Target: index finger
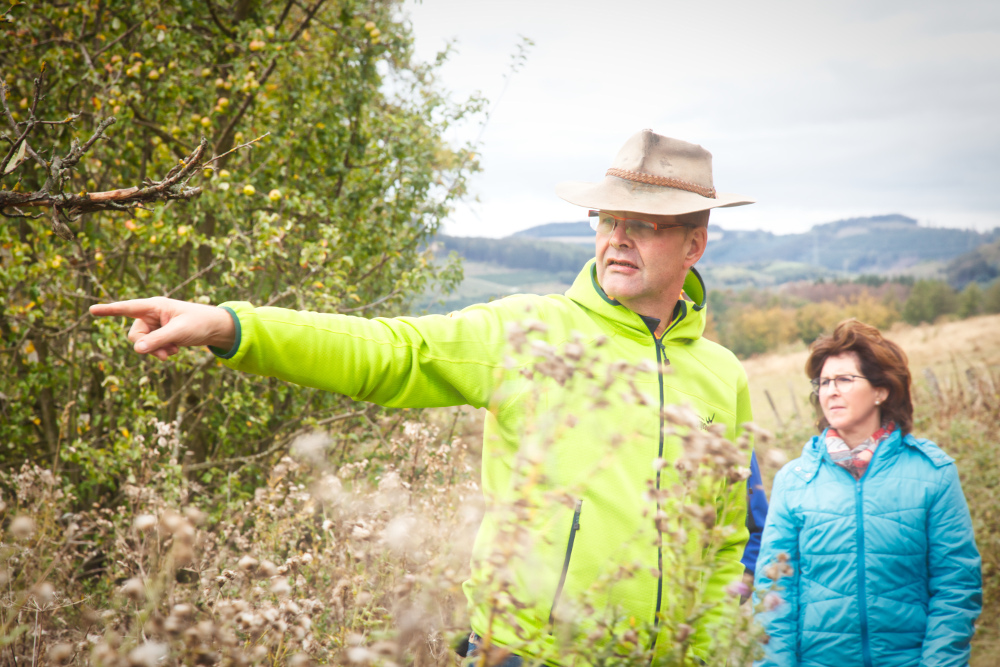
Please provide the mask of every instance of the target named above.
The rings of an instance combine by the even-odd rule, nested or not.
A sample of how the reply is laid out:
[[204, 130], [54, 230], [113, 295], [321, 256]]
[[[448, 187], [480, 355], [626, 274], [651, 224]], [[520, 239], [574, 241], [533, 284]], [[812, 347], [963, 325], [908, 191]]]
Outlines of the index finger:
[[89, 311], [92, 316], [113, 316], [140, 317], [150, 313], [154, 308], [153, 304], [151, 299], [135, 299], [123, 301], [103, 304], [95, 304], [90, 306]]

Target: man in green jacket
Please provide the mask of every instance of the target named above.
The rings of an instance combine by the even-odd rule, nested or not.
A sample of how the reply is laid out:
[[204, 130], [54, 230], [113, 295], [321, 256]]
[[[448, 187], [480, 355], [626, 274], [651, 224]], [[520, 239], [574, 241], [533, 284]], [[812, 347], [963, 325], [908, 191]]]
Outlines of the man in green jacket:
[[[433, 407], [465, 404], [486, 408], [481, 479], [486, 511], [474, 545], [471, 576], [464, 586], [470, 607], [473, 647], [490, 644], [539, 662], [584, 664], [586, 658], [567, 659], [565, 640], [627, 634], [653, 657], [663, 657], [693, 622], [692, 652], [707, 658], [711, 625], [726, 605], [726, 587], [741, 579], [747, 501], [741, 484], [722, 484], [715, 492], [712, 524], [724, 527], [716, 544], [686, 544], [684, 534], [668, 527], [684, 505], [667, 501], [662, 491], [678, 483], [686, 434], [698, 427], [670, 424], [673, 406], [685, 404], [708, 426], [734, 442], [751, 415], [745, 372], [730, 351], [701, 337], [706, 324], [705, 287], [693, 267], [706, 249], [709, 210], [753, 201], [714, 191], [710, 154], [701, 147], [644, 130], [629, 138], [600, 183], [560, 183], [556, 192], [567, 201], [591, 209], [597, 251], [565, 295], [509, 297], [444, 316], [369, 319], [230, 303], [216, 307], [157, 298], [92, 306], [92, 314], [135, 317], [129, 336], [137, 352], [166, 359], [182, 346], [208, 346], [232, 368], [328, 390], [391, 407]], [[694, 609], [677, 607], [678, 587], [665, 573], [685, 551], [711, 553]]]

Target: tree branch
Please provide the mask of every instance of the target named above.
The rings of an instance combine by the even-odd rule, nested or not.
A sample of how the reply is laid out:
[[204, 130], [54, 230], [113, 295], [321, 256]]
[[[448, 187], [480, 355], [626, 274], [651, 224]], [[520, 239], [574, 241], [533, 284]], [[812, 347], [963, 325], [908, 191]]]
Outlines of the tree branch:
[[319, 421], [307, 428], [300, 429], [279, 440], [277, 444], [262, 452], [242, 457], [235, 457], [218, 461], [209, 461], [185, 466], [185, 471], [195, 471], [215, 467], [220, 467], [232, 464], [246, 464], [258, 460], [276, 452], [289, 445], [294, 438], [305, 433], [317, 427], [359, 416], [366, 415], [363, 410], [333, 416]]
[[397, 289], [382, 297], [372, 302], [355, 308], [340, 310], [336, 312], [343, 314], [358, 312], [363, 311], [378, 305], [386, 301], [399, 294], [402, 290]]
[[212, 19], [225, 36], [231, 39], [235, 39], [235, 33], [223, 25], [216, 13], [213, 1], [211, 0], [206, 0], [206, 4]]
[[72, 219], [85, 214], [106, 210], [124, 210], [141, 204], [176, 199], [189, 199], [201, 194], [201, 187], [185, 187], [188, 181], [199, 166], [198, 162], [207, 147], [207, 140], [203, 138], [195, 150], [170, 171], [162, 181], [148, 183], [144, 188], [134, 187], [103, 192], [74, 195], [51, 194], [45, 191], [29, 193], [24, 193], [0, 190], [0, 208], [38, 206], [50, 207]]

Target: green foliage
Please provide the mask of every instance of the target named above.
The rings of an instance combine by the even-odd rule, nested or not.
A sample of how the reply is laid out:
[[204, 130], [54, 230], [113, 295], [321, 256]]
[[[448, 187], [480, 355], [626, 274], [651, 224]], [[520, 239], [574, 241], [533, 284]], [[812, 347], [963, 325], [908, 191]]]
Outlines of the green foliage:
[[991, 314], [1000, 313], [1000, 280], [996, 280], [983, 292], [982, 307], [982, 312]]
[[960, 318], [972, 317], [981, 313], [983, 306], [983, 292], [977, 283], [973, 283], [968, 284], [959, 296], [957, 312]]
[[866, 284], [846, 284], [842, 287], [853, 289], [855, 293], [838, 291], [834, 284], [816, 283], [824, 286], [826, 292], [811, 295], [815, 300], [797, 296], [747, 289], [740, 292], [712, 290], [709, 295], [710, 313], [714, 319], [707, 335], [721, 343], [742, 358], [775, 350], [783, 346], [799, 341], [808, 345], [821, 335], [830, 332], [838, 322], [852, 317], [880, 328], [887, 328], [900, 319], [894, 291], [887, 289], [882, 299]]
[[919, 280], [914, 285], [906, 302], [903, 307], [902, 316], [905, 321], [913, 325], [927, 322], [932, 322], [942, 316], [956, 311], [956, 295], [954, 290], [946, 283], [934, 280]]
[[[199, 199], [141, 210], [94, 214], [70, 223], [77, 239], [67, 243], [51, 233], [46, 219], [7, 220], [0, 228], [0, 366], [7, 377], [0, 400], [0, 468], [25, 459], [50, 461], [76, 481], [89, 480], [93, 488], [81, 488], [89, 500], [127, 475], [137, 434], [149, 434], [154, 420], [175, 425], [180, 439], [174, 458], [190, 463], [269, 453], [302, 429], [343, 412], [357, 415], [335, 422], [342, 434], [369, 432], [368, 420], [344, 398], [226, 372], [206, 350], [186, 350], [165, 365], [131, 354], [118, 321], [90, 319], [86, 309], [91, 303], [163, 294], [208, 303], [239, 300], [268, 305], [376, 316], [403, 313], [411, 299], [436, 284], [446, 290], [461, 277], [457, 262], [436, 267], [426, 246], [478, 164], [469, 148], [453, 148], [441, 138], [451, 125], [481, 111], [478, 99], [456, 105], [440, 92], [433, 67], [414, 61], [411, 35], [395, 0], [340, 0], [308, 7], [291, 3], [239, 2], [224, 10], [209, 3], [84, 3], [18, 5], [10, 11], [16, 20], [3, 26], [0, 72], [8, 84], [15, 121], [27, 119], [35, 78], [45, 62], [47, 74], [36, 116], [55, 119], [80, 111], [78, 124], [41, 126], [30, 138], [31, 147], [44, 158], [87, 136], [110, 113], [120, 119], [82, 159], [64, 191], [105, 191], [163, 177], [204, 133], [216, 155], [270, 132], [268, 137], [217, 162], [192, 184], [204, 188]], [[36, 191], [44, 186], [45, 171], [30, 159], [2, 179], [3, 188]], [[214, 483], [221, 473], [204, 464], [199, 473]]]

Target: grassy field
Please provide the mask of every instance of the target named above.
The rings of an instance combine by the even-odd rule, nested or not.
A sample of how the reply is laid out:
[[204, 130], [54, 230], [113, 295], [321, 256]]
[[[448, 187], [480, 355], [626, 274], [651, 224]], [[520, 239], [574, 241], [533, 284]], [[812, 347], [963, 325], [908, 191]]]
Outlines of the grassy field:
[[[885, 336], [901, 345], [909, 357], [911, 372], [918, 390], [928, 382], [928, 371], [932, 372], [942, 385], [964, 380], [967, 368], [983, 369], [1000, 365], [1000, 315], [991, 315], [934, 325], [911, 326], [900, 323]], [[743, 362], [750, 381], [755, 420], [760, 425], [772, 431], [794, 426], [796, 422], [810, 424], [815, 420], [809, 401], [810, 384], [804, 373], [808, 351], [803, 344], [790, 349], [754, 357]], [[915, 396], [918, 401], [929, 394], [917, 391]]]

